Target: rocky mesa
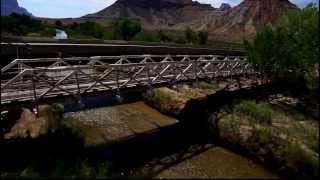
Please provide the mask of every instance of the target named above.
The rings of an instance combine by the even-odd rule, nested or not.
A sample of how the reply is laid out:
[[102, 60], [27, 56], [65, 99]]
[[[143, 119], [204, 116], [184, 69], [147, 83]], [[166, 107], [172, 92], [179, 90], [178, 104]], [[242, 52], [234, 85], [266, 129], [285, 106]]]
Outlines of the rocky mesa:
[[113, 18], [126, 17], [139, 20], [146, 25], [156, 26], [161, 25], [171, 26], [183, 22], [188, 22], [195, 18], [200, 18], [215, 10], [211, 5], [207, 4], [200, 4], [199, 2], [195, 2], [191, 0], [119, 0], [110, 6], [96, 13], [83, 16], [86, 18], [102, 18], [100, 17], [109, 18]]
[[16, 0], [1, 0], [1, 16], [8, 16], [13, 13], [22, 14], [30, 16], [32, 16], [32, 14], [28, 12], [25, 8], [19, 6], [18, 1]]
[[206, 23], [204, 27], [207, 31], [212, 32], [216, 34], [235, 36], [237, 35], [246, 36], [254, 35], [257, 28], [267, 24], [273, 24], [289, 11], [296, 9], [298, 7], [287, 0], [244, 0], [243, 2], [229, 10], [224, 12], [218, 17], [214, 17], [210, 19]]
[[215, 8], [208, 4], [202, 4], [198, 2], [190, 0], [119, 0], [110, 6], [96, 13], [84, 16], [83, 18], [97, 19], [102, 18], [110, 19], [122, 17], [126, 17], [138, 20], [148, 29], [162, 29], [183, 30], [187, 27], [190, 27], [195, 30], [201, 30], [208, 31], [211, 35], [220, 37], [233, 37], [233, 39], [241, 39], [255, 34], [257, 28], [268, 23], [274, 23], [286, 13], [291, 10], [297, 9], [297, 6], [286, 0], [244, 0], [238, 5], [232, 8], [227, 3], [222, 3], [220, 8]]

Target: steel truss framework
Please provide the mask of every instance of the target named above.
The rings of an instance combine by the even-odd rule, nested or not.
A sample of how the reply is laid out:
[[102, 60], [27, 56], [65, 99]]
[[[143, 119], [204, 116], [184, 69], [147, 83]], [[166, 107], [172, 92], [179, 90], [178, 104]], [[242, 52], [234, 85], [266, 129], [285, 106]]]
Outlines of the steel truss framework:
[[150, 86], [161, 83], [166, 83], [173, 84], [185, 80], [210, 79], [218, 77], [225, 77], [255, 73], [251, 65], [247, 62], [246, 57], [233, 57], [227, 56], [205, 55], [134, 55], [130, 56], [112, 56], [86, 57], [58, 58], [24, 59], [17, 59], [1, 69], [2, 78], [1, 81], [1, 104], [10, 103], [14, 101], [38, 101], [45, 98], [59, 96], [71, 95], [77, 98], [86, 93], [96, 91], [111, 91], [119, 93], [122, 88], [138, 86]]

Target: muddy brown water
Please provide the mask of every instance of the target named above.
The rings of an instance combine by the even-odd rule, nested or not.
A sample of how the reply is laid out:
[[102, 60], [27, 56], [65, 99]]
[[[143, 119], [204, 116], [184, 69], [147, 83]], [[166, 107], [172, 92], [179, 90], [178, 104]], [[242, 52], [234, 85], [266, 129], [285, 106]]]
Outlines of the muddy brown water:
[[162, 114], [142, 102], [133, 103], [93, 109], [72, 113], [66, 113], [65, 117], [73, 117], [77, 122], [78, 128], [82, 129], [85, 137], [85, 143], [87, 147], [94, 147], [95, 153], [100, 157], [110, 160], [114, 165], [114, 176], [146, 177], [155, 178], [279, 178], [276, 174], [270, 171], [254, 161], [222, 147], [209, 143], [195, 132], [189, 130], [185, 130], [179, 121], [175, 119]]

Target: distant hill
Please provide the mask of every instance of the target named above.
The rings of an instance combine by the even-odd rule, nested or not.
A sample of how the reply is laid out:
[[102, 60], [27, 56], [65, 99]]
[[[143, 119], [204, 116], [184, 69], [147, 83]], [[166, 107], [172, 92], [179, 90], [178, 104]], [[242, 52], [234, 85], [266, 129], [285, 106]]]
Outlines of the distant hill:
[[25, 8], [19, 6], [18, 2], [16, 1], [18, 0], [1, 0], [1, 16], [8, 16], [13, 13], [21, 14], [22, 16], [22, 14], [30, 16], [32, 16], [32, 14], [28, 12]]
[[187, 22], [192, 20], [195, 18], [200, 18], [215, 10], [211, 5], [207, 4], [201, 4], [197, 2], [190, 0], [119, 0], [110, 6], [96, 13], [83, 16], [89, 18], [95, 18], [106, 17], [110, 18], [127, 17], [139, 20], [145, 24], [155, 26], [159, 25], [170, 26], [182, 22]]
[[195, 29], [201, 30], [206, 30], [213, 34], [222, 36], [226, 36], [241, 39], [244, 37], [248, 37], [253, 36], [256, 32], [257, 28], [261, 27], [268, 24], [272, 24], [276, 23], [279, 19], [289, 11], [292, 10], [298, 9], [296, 5], [293, 4], [287, 0], [245, 0], [238, 5], [228, 10], [218, 14], [214, 12], [208, 15], [207, 18], [193, 21], [184, 25], [191, 25]]
[[93, 20], [126, 17], [139, 20], [147, 29], [162, 29], [183, 30], [187, 27], [190, 27], [195, 30], [201, 30], [208, 31], [211, 36], [215, 36], [219, 39], [235, 39], [240, 40], [244, 37], [249, 37], [255, 34], [257, 28], [268, 23], [274, 23], [283, 15], [290, 10], [297, 9], [297, 6], [286, 0], [245, 0], [238, 5], [232, 8], [228, 5], [224, 4], [219, 8], [214, 8], [208, 4], [202, 4], [198, 2], [190, 0], [119, 0], [110, 6], [96, 13], [86, 15], [81, 19], [89, 19]]

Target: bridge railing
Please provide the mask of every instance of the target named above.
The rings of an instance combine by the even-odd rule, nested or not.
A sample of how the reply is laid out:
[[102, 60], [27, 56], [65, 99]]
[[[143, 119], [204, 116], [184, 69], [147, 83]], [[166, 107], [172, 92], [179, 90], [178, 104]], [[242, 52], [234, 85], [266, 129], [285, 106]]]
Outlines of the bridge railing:
[[16, 59], [1, 69], [1, 73], [6, 75], [13, 74], [17, 74], [26, 69], [30, 69], [40, 67], [49, 67], [47, 68], [60, 66], [83, 65], [95, 65], [118, 64], [138, 63], [151, 62], [157, 62], [176, 61], [180, 61], [203, 60], [246, 60], [246, 57], [236, 56], [207, 55], [126, 55], [124, 56], [104, 56], [82, 57], [78, 57], [56, 58], [47, 58], [25, 59]]
[[181, 56], [179, 61], [175, 61], [171, 56], [159, 56], [160, 61], [156, 61], [154, 56], [152, 62], [147, 55], [139, 62], [133, 64], [130, 56], [131, 61], [123, 62], [127, 60], [123, 56], [120, 62], [113, 64], [109, 64], [98, 61], [108, 59], [108, 57], [90, 58], [97, 60], [81, 65], [71, 65], [71, 64], [60, 66], [38, 67], [26, 67], [13, 77], [3, 81], [1, 85], [1, 103], [9, 103], [13, 101], [38, 101], [45, 98], [59, 96], [70, 95], [78, 98], [83, 94], [95, 91], [108, 91], [119, 92], [121, 89], [136, 86], [150, 86], [161, 83], [168, 83], [173, 84], [183, 80], [210, 79], [223, 76], [224, 77], [245, 74], [250, 74], [255, 73], [250, 64], [243, 58], [235, 58], [233, 59], [226, 57], [220, 61], [216, 56], [197, 56], [193, 57], [187, 56]]

